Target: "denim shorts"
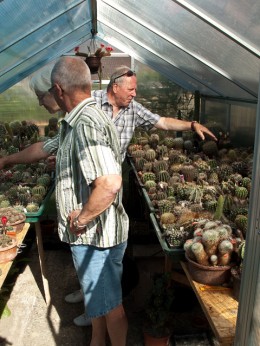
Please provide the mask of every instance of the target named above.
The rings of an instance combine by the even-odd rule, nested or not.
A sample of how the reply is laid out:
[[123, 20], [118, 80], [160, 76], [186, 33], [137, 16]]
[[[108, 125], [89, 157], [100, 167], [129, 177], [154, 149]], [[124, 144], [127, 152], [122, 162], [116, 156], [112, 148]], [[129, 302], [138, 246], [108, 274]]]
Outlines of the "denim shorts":
[[127, 241], [113, 247], [107, 248], [98, 248], [94, 246], [86, 245], [71, 245], [72, 255], [77, 274], [84, 296], [84, 300], [86, 316], [90, 318], [94, 318], [106, 315], [110, 311], [122, 303], [122, 294], [121, 281], [123, 269], [122, 262], [127, 244]]

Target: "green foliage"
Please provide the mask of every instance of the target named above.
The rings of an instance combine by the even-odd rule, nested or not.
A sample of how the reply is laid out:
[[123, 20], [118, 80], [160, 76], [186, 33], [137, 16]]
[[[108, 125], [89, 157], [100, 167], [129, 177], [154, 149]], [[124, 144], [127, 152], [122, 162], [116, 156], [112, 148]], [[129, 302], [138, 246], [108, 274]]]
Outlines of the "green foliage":
[[145, 322], [145, 330], [151, 334], [155, 336], [163, 336], [169, 333], [169, 323], [172, 318], [172, 307], [174, 299], [174, 291], [171, 279], [171, 273], [164, 273], [162, 274], [155, 274], [151, 291], [146, 303], [145, 312], [146, 319]]

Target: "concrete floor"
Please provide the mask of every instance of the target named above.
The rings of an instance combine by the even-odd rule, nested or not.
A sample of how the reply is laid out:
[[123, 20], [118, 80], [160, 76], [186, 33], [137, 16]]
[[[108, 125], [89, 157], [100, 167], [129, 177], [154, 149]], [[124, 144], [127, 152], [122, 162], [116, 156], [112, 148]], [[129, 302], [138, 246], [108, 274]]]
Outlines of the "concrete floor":
[[[55, 239], [45, 243], [45, 251], [47, 274], [51, 297], [50, 307], [45, 305], [37, 248], [35, 241], [32, 242], [32, 247], [25, 256], [27, 263], [24, 269], [18, 276], [11, 290], [11, 294], [7, 303], [12, 315], [0, 318], [0, 346], [10, 345], [15, 346], [84, 346], [89, 345], [91, 334], [91, 327], [75, 327], [71, 320], [83, 312], [82, 303], [74, 304], [69, 304], [64, 301], [64, 296], [79, 288], [72, 262], [71, 255], [68, 249], [59, 245]], [[149, 245], [149, 257], [144, 257], [144, 250], [135, 246], [135, 259], [139, 273], [139, 283], [131, 293], [126, 297], [124, 302], [129, 322], [129, 329], [127, 346], [143, 346], [142, 321], [142, 307], [152, 279], [153, 271], [163, 271], [164, 258], [158, 249], [158, 245]], [[199, 306], [194, 299], [184, 299], [177, 309], [173, 323], [174, 336], [171, 345], [187, 345], [192, 346], [213, 345], [212, 340], [208, 337], [209, 327]], [[192, 296], [192, 290], [187, 293]]]

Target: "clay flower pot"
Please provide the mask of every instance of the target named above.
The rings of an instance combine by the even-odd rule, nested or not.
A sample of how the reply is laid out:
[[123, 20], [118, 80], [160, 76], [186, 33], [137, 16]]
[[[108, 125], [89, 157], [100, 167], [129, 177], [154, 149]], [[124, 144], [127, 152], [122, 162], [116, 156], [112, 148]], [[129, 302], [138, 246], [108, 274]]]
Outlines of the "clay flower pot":
[[[15, 238], [10, 236], [2, 235], [0, 235], [0, 263], [3, 263], [11, 261], [16, 257], [17, 253], [17, 242]], [[1, 246], [2, 242], [4, 239], [4, 237], [8, 237], [11, 243], [6, 246]]]
[[90, 57], [86, 57], [85, 61], [88, 66], [90, 70], [91, 74], [95, 74], [98, 73], [99, 68], [101, 63], [101, 57], [91, 56]]

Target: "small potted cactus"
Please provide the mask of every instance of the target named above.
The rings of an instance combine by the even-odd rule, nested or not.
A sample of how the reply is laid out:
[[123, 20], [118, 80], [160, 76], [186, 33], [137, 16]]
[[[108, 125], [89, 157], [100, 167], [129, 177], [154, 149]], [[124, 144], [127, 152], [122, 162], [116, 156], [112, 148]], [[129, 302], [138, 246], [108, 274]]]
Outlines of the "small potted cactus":
[[193, 279], [198, 282], [210, 285], [220, 285], [230, 280], [230, 271], [233, 264], [233, 256], [237, 251], [237, 249], [242, 241], [242, 239], [233, 234], [232, 229], [229, 224], [224, 224], [218, 220], [210, 221], [212, 220], [202, 220], [196, 223], [192, 239], [187, 240], [184, 245], [185, 254], [188, 264], [190, 273]]

